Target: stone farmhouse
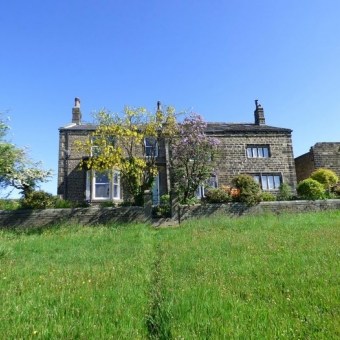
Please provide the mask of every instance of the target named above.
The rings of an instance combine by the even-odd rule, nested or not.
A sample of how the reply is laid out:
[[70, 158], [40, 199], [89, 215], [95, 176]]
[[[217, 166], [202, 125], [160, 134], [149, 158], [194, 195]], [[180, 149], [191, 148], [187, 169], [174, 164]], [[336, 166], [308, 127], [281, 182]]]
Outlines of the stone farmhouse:
[[[293, 194], [296, 188], [296, 175], [292, 143], [292, 129], [270, 126], [265, 124], [264, 110], [257, 100], [255, 102], [254, 121], [250, 123], [237, 123], [211, 122], [207, 124], [206, 133], [217, 138], [221, 141], [219, 154], [217, 175], [212, 175], [210, 185], [216, 187], [230, 184], [233, 177], [245, 173], [251, 175], [260, 185], [262, 189], [276, 195], [281, 183], [287, 183], [291, 188]], [[121, 201], [124, 196], [124, 191], [120, 184], [119, 171], [115, 171], [111, 180], [105, 175], [97, 175], [86, 169], [79, 169], [80, 161], [89, 155], [80, 154], [75, 147], [75, 141], [88, 139], [96, 129], [96, 124], [82, 124], [81, 117], [80, 100], [76, 98], [75, 105], [72, 109], [72, 122], [59, 129], [58, 196], [71, 201], [88, 201], [94, 203], [106, 201]], [[160, 141], [156, 148], [158, 173], [152, 192], [154, 204], [158, 202], [161, 195], [169, 193], [171, 186], [169, 172], [167, 168], [168, 161], [165, 141]], [[196, 192], [198, 197], [205, 196], [203, 187]], [[145, 150], [152, 147], [146, 137], [145, 144]]]
[[295, 164], [297, 176], [297, 181], [299, 182], [309, 177], [316, 170], [320, 168], [325, 168], [334, 171], [340, 179], [340, 142], [323, 142], [321, 143], [317, 143], [313, 146], [312, 146], [308, 152], [296, 158], [295, 159]]

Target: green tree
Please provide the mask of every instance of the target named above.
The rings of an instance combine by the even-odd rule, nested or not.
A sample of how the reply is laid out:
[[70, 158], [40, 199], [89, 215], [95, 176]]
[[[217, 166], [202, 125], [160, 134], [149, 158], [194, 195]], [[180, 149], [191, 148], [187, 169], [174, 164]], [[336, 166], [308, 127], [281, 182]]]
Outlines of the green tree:
[[174, 108], [168, 106], [165, 111], [162, 111], [159, 104], [158, 110], [154, 113], [149, 112], [144, 108], [135, 108], [125, 107], [123, 115], [104, 110], [99, 111], [94, 117], [98, 126], [96, 130], [88, 140], [84, 142], [80, 141], [76, 142], [78, 149], [90, 155], [88, 159], [81, 164], [88, 168], [101, 173], [106, 172], [110, 175], [113, 170], [120, 170], [120, 178], [124, 188], [127, 192], [123, 199], [137, 205], [143, 204], [143, 192], [151, 188], [158, 170], [156, 164], [158, 153], [158, 148], [161, 142], [172, 135], [174, 130], [174, 125], [176, 121]]
[[0, 189], [15, 188], [21, 190], [24, 195], [32, 191], [42, 182], [46, 182], [52, 175], [52, 170], [43, 170], [41, 162], [35, 162], [29, 157], [28, 148], [19, 148], [6, 139], [9, 128], [8, 124], [9, 118], [5, 119], [0, 111]]

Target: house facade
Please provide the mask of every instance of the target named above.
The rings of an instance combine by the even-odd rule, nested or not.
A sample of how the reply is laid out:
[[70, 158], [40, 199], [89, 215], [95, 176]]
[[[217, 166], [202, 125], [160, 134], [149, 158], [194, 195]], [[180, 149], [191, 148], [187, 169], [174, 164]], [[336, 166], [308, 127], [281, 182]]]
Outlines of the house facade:
[[[231, 183], [232, 178], [239, 174], [249, 174], [256, 180], [264, 191], [276, 194], [281, 183], [287, 183], [294, 194], [296, 187], [296, 176], [292, 142], [292, 130], [284, 128], [270, 126], [265, 124], [264, 110], [259, 103], [255, 101], [254, 121], [250, 123], [238, 123], [208, 122], [205, 133], [219, 139], [220, 143], [217, 162], [218, 168], [211, 184], [215, 186], [227, 185]], [[81, 119], [80, 101], [76, 97], [75, 104], [72, 110], [72, 123], [59, 128], [58, 194], [61, 198], [73, 201], [82, 201], [86, 200], [92, 202], [115, 201], [120, 202], [124, 197], [124, 188], [121, 188], [118, 169], [110, 179], [106, 175], [95, 174], [89, 170], [80, 168], [80, 163], [87, 155], [81, 154], [75, 147], [75, 141], [86, 141], [96, 129], [96, 124], [82, 124]], [[158, 175], [152, 188], [153, 200], [156, 205], [161, 195], [169, 193], [171, 185], [168, 164], [169, 153], [165, 141], [161, 140], [157, 146], [156, 164], [158, 169]], [[151, 141], [145, 139], [145, 150], [152, 149]], [[202, 196], [205, 192], [200, 188], [197, 196]]]
[[295, 164], [297, 176], [297, 181], [299, 182], [309, 177], [316, 170], [320, 168], [325, 168], [334, 171], [340, 178], [340, 142], [324, 142], [320, 143], [317, 143], [310, 148], [309, 152], [306, 153], [296, 158], [295, 159]]

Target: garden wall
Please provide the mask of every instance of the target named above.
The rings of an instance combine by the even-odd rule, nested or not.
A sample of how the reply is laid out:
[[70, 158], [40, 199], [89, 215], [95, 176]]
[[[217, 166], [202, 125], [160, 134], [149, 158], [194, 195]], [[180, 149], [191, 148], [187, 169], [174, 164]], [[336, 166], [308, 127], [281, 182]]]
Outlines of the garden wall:
[[31, 228], [32, 227], [43, 227], [63, 223], [87, 225], [94, 225], [112, 223], [126, 223], [130, 222], [139, 223], [146, 223], [150, 221], [145, 213], [145, 209], [142, 207], [90, 207], [88, 208], [60, 209], [31, 210], [0, 211], [0, 228], [13, 227]]
[[[97, 207], [66, 209], [26, 210], [4, 211], [0, 211], [0, 228], [20, 227], [24, 228], [41, 227], [64, 223], [86, 225], [93, 225], [113, 223], [151, 223], [151, 208], [147, 207]], [[268, 213], [274, 214], [289, 213], [303, 213], [333, 210], [340, 210], [340, 200], [332, 200], [302, 201], [286, 201], [262, 202], [255, 206], [248, 207], [241, 203], [215, 204], [199, 204], [191, 206], [175, 206], [174, 212], [172, 220], [180, 222], [188, 219], [206, 217], [223, 214], [229, 217], [236, 217], [246, 215], [256, 215]]]
[[231, 217], [235, 217], [245, 215], [256, 215], [268, 213], [274, 214], [289, 213], [300, 213], [315, 212], [329, 210], [336, 210], [340, 209], [340, 199], [334, 199], [330, 200], [302, 201], [284, 201], [262, 202], [255, 206], [249, 207], [241, 203], [215, 204], [207, 204], [188, 206], [177, 206], [177, 217], [180, 222], [189, 219], [194, 218], [207, 217], [219, 214], [219, 215], [224, 214]]

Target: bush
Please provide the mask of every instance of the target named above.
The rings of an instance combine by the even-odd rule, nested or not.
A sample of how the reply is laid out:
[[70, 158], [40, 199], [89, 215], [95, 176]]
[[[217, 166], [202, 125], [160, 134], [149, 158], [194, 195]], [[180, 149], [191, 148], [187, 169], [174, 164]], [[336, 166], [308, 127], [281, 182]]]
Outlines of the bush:
[[168, 194], [164, 194], [166, 195], [162, 195], [160, 199], [160, 203], [158, 206], [154, 206], [152, 209], [152, 214], [155, 216], [169, 217], [171, 213], [170, 195]]
[[292, 199], [291, 188], [287, 183], [282, 183], [279, 187], [279, 193], [277, 197], [277, 200], [280, 201], [287, 201]]
[[338, 197], [340, 197], [340, 186], [338, 185], [339, 186], [335, 186], [332, 188], [332, 192]]
[[54, 204], [54, 208], [59, 209], [67, 208], [71, 208], [72, 206], [72, 202], [69, 202], [71, 201], [56, 198]]
[[238, 189], [239, 189], [240, 194], [239, 195], [234, 197], [235, 200], [246, 204], [249, 206], [254, 205], [260, 202], [261, 201], [260, 188], [258, 183], [250, 176], [245, 174], [242, 174], [237, 176], [232, 179], [232, 184]]
[[101, 202], [100, 205], [102, 207], [116, 207], [116, 203], [111, 201], [107, 201], [105, 202]]
[[170, 216], [171, 211], [170, 196], [169, 194], [164, 194], [166, 195], [162, 195], [160, 199], [160, 204], [159, 209], [160, 213], [164, 216]]
[[311, 174], [310, 178], [317, 181], [322, 184], [326, 190], [329, 190], [332, 186], [336, 185], [339, 180], [338, 176], [332, 170], [321, 168], [319, 168]]
[[297, 187], [297, 191], [298, 195], [305, 199], [310, 200], [314, 200], [321, 199], [325, 198], [325, 190], [324, 185], [317, 181], [311, 178], [309, 178], [300, 182]]
[[20, 203], [18, 201], [9, 199], [0, 199], [0, 210], [15, 210], [20, 208]]
[[44, 191], [34, 191], [27, 193], [25, 197], [20, 200], [21, 208], [26, 209], [40, 209], [53, 208], [55, 201], [55, 200], [51, 194]]
[[207, 191], [205, 195], [206, 197], [206, 201], [209, 203], [226, 203], [231, 201], [231, 194], [230, 190], [225, 189], [224, 187], [219, 187], [221, 188], [212, 188]]
[[262, 192], [260, 196], [261, 196], [261, 200], [264, 201], [275, 201], [276, 199], [276, 198], [273, 194], [266, 192]]

